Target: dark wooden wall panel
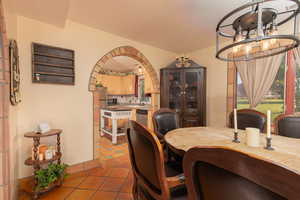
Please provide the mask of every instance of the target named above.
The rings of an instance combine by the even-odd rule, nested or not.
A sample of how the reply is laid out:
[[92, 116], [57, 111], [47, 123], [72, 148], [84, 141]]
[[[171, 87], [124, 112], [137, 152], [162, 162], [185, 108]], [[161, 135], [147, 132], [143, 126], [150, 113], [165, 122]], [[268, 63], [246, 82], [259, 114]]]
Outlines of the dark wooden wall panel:
[[72, 50], [56, 47], [36, 43], [32, 43], [32, 81], [35, 83], [63, 84], [68, 85], [75, 85], [75, 70], [74, 51]]

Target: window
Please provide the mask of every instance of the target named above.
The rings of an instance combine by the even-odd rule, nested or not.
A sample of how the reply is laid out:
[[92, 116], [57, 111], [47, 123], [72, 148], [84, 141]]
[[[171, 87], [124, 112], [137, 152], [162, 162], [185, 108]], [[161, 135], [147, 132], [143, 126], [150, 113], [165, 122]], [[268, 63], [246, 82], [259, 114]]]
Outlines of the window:
[[[286, 60], [285, 56], [284, 56], [274, 82], [269, 92], [265, 96], [262, 102], [257, 105], [255, 109], [261, 112], [266, 114], [268, 109], [272, 111], [272, 118], [274, 119], [280, 114], [284, 113], [285, 106], [284, 101], [285, 103], [285, 90], [286, 64]], [[249, 104], [247, 96], [241, 79], [239, 73], [237, 73], [237, 89], [236, 93], [237, 97], [237, 109], [242, 109], [249, 108]], [[297, 84], [297, 88], [299, 92], [296, 94], [299, 96], [298, 100], [299, 104], [299, 109], [300, 111], [300, 70], [298, 70], [299, 72], [297, 83], [299, 82], [299, 84]]]

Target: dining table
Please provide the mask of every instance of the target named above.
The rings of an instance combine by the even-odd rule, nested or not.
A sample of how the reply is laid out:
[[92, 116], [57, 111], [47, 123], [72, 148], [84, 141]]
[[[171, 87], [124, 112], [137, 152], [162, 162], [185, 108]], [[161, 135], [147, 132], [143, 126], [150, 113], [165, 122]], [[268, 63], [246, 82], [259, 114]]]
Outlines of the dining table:
[[234, 136], [234, 129], [218, 127], [192, 127], [190, 128], [181, 128], [170, 131], [165, 135], [165, 140], [168, 145], [179, 152], [186, 152], [190, 149], [194, 147], [213, 147], [230, 149], [241, 152], [248, 155], [263, 159], [264, 160], [272, 162], [276, 164], [294, 172], [300, 175], [300, 139], [291, 138], [272, 134], [272, 146], [275, 150], [268, 150], [264, 148], [266, 145], [266, 134], [262, 133], [260, 135], [260, 143], [259, 147], [251, 147], [246, 145], [246, 130], [238, 130], [238, 134], [240, 143], [236, 143], [232, 141]]

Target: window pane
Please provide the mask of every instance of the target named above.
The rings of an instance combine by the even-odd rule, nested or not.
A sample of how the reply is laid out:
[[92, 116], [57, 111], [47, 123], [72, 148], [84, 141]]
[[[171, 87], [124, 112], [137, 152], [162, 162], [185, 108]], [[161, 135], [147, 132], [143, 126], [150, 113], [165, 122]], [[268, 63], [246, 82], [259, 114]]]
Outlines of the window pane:
[[[255, 109], [256, 110], [266, 114], [268, 109], [272, 111], [272, 120], [280, 114], [284, 112], [284, 94], [285, 72], [285, 57], [284, 57], [281, 64], [277, 74], [274, 82], [269, 92], [265, 96], [263, 100]], [[242, 81], [240, 77], [239, 73], [237, 73], [237, 107], [238, 109], [242, 109], [249, 108], [249, 102], [245, 91], [243, 85]], [[300, 97], [300, 93], [299, 91], [299, 95]]]

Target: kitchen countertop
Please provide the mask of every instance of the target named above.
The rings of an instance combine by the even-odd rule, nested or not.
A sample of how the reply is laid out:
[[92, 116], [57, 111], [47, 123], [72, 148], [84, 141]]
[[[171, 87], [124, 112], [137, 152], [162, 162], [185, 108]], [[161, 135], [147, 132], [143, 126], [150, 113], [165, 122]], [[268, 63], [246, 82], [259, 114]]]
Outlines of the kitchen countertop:
[[123, 110], [130, 109], [130, 110], [135, 109], [148, 110], [152, 110], [152, 106], [150, 105], [141, 105], [131, 104], [127, 105], [125, 104], [122, 104], [118, 105], [108, 106], [102, 109], [114, 109], [118, 110], [119, 109]]

